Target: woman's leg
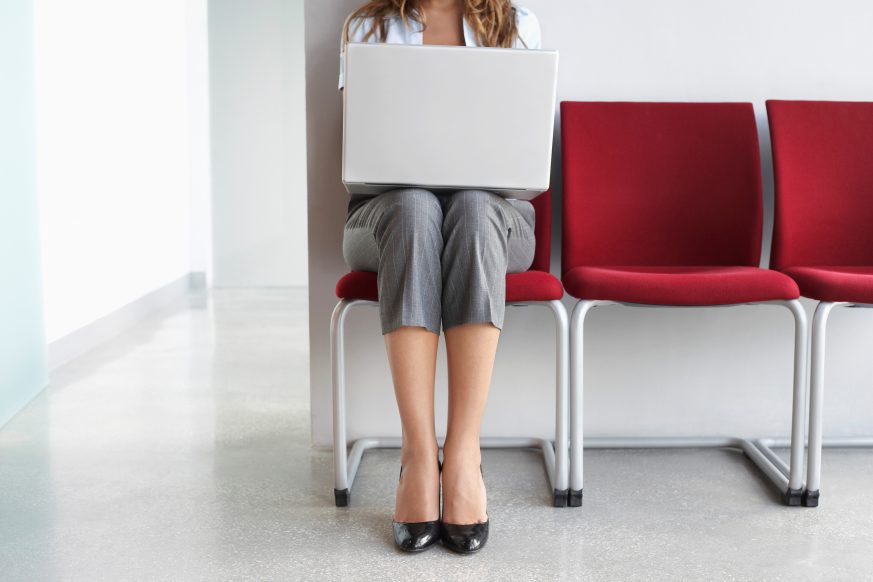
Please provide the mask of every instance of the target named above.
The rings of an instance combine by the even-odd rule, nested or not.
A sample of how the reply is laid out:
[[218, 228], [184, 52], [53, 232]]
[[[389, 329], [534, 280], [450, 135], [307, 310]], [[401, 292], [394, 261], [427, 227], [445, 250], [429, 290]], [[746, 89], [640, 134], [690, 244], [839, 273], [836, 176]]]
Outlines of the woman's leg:
[[438, 446], [435, 435], [434, 412], [434, 389], [435, 369], [439, 336], [421, 327], [402, 327], [384, 336], [402, 425], [401, 478], [397, 489], [394, 521], [412, 523], [438, 520], [440, 494], [438, 462]]
[[434, 421], [434, 379], [440, 324], [440, 258], [442, 250], [442, 209], [437, 198], [430, 192], [418, 189], [405, 189], [382, 194], [368, 201], [349, 218], [344, 235], [344, 257], [352, 270], [377, 271], [381, 324], [403, 429], [403, 446], [401, 456], [402, 476], [398, 486], [394, 519], [400, 522], [432, 521], [439, 518], [439, 478]]
[[479, 444], [481, 422], [485, 409], [500, 330], [490, 323], [473, 323], [453, 327], [445, 331], [449, 373], [449, 398], [447, 435], [444, 447], [444, 466], [443, 479], [444, 495], [443, 518], [446, 523], [461, 524], [479, 523], [487, 520], [485, 487], [480, 473], [481, 455]]
[[449, 373], [449, 409], [447, 435], [444, 449], [443, 496], [443, 518], [446, 523], [463, 524], [483, 522], [487, 519], [485, 486], [480, 473], [481, 454], [479, 444], [481, 421], [484, 413], [505, 307], [505, 279], [507, 272], [527, 271], [533, 259], [535, 243], [531, 216], [527, 219], [513, 206], [495, 194], [481, 191], [461, 191], [446, 201], [443, 225], [443, 326], [445, 330]]

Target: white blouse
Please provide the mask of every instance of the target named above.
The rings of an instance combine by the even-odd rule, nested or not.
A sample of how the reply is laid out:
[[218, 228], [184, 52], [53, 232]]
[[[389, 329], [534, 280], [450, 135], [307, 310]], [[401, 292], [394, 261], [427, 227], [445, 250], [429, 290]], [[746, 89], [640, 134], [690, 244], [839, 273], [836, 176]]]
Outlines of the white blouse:
[[[542, 45], [540, 24], [535, 15], [528, 9], [515, 5], [517, 16], [517, 23], [518, 37], [515, 44], [515, 48], [541, 49]], [[385, 43], [396, 44], [423, 45], [423, 28], [420, 23], [410, 20], [408, 27], [399, 16], [386, 17], [386, 34]], [[349, 42], [364, 42], [364, 37], [371, 27], [373, 18], [356, 18], [349, 23]], [[464, 24], [465, 46], [474, 47], [478, 46], [476, 36], [465, 19]], [[344, 88], [344, 71], [345, 43], [341, 42], [340, 63], [339, 90]], [[380, 42], [376, 35], [372, 35], [367, 42], [374, 43]]]

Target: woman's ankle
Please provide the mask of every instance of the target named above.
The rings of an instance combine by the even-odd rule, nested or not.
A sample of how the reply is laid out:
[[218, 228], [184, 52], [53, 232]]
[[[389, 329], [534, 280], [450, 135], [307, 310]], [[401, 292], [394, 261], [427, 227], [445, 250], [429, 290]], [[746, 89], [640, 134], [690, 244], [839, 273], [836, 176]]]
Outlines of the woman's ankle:
[[437, 462], [439, 454], [439, 448], [435, 439], [431, 440], [413, 441], [404, 440], [401, 451], [401, 464], [404, 465], [412, 463], [425, 462]]
[[466, 524], [481, 523], [487, 520], [487, 497], [480, 469], [481, 463], [481, 453], [478, 438], [454, 439], [448, 438], [444, 448], [443, 495], [443, 518], [446, 523], [457, 524]]
[[472, 463], [481, 464], [481, 451], [478, 436], [472, 437], [456, 438], [448, 437], [443, 448], [445, 460], [452, 459], [452, 462]]

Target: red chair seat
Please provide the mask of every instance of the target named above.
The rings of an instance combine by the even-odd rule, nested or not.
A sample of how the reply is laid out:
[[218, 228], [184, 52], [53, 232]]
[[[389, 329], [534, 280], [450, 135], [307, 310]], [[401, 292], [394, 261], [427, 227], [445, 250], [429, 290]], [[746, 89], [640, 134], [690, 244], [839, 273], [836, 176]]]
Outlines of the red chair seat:
[[789, 267], [782, 271], [794, 279], [797, 283], [803, 296], [813, 299], [824, 301], [838, 302], [873, 303], [873, 267]]
[[[544, 301], [559, 300], [563, 297], [563, 287], [558, 279], [549, 273], [533, 270], [522, 273], [508, 274], [506, 288], [506, 302]], [[378, 294], [376, 273], [372, 272], [354, 271], [347, 274], [340, 279], [336, 287], [336, 296], [341, 299], [356, 299], [378, 301]]]
[[543, 271], [532, 270], [522, 273], [507, 274], [506, 302], [545, 301], [560, 300], [564, 294], [564, 289], [559, 279], [551, 274]]
[[688, 306], [723, 305], [778, 300], [790, 300], [799, 298], [798, 285], [788, 276], [778, 272], [754, 267], [604, 267], [584, 266], [572, 269], [565, 274], [563, 280], [566, 291], [576, 298], [592, 300], [609, 300], [642, 304]]

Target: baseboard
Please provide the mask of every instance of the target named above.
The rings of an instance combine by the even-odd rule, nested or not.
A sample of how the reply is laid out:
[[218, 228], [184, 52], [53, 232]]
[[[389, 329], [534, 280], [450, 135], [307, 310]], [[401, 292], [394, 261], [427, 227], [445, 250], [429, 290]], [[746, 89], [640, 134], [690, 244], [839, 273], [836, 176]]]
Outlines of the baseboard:
[[161, 287], [69, 334], [48, 344], [48, 371], [54, 370], [132, 327], [156, 311], [170, 307], [176, 304], [181, 305], [188, 300], [192, 291], [206, 290], [207, 284], [206, 274], [201, 272], [191, 272]]

